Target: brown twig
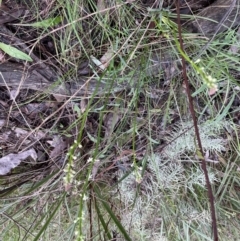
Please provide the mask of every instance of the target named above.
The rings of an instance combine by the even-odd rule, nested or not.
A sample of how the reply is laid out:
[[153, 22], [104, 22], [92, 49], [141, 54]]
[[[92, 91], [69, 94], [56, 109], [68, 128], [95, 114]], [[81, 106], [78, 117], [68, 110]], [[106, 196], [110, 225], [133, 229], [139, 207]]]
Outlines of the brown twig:
[[[214, 238], [214, 241], [218, 241], [218, 236], [217, 225], [215, 209], [214, 202], [214, 198], [208, 174], [206, 163], [206, 161], [204, 157], [204, 154], [198, 127], [197, 120], [195, 113], [193, 104], [193, 100], [191, 94], [189, 83], [187, 75], [187, 71], [186, 62], [183, 56], [182, 57], [182, 73], [184, 81], [186, 88], [187, 95], [189, 102], [189, 106], [191, 114], [193, 121], [198, 147], [200, 152], [200, 156], [199, 157], [201, 161], [201, 166], [205, 176], [206, 183], [210, 205], [212, 221], [212, 225]], [[180, 19], [180, 13], [179, 0], [175, 1], [177, 11], [177, 15], [178, 33], [180, 45], [181, 50], [184, 52], [183, 42], [182, 35]]]

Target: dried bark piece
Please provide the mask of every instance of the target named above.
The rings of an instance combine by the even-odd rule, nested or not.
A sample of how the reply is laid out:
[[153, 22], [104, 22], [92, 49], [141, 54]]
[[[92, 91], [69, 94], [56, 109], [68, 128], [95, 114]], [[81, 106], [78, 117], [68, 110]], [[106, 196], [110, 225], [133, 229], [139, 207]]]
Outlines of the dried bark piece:
[[25, 8], [22, 7], [18, 8], [9, 9], [7, 6], [2, 3], [1, 2], [0, 9], [0, 24], [8, 23], [13, 21], [17, 19], [19, 19], [19, 17], [23, 15], [25, 11]]
[[[197, 16], [196, 20], [191, 23], [192, 29], [193, 27], [193, 32], [197, 32], [202, 33], [205, 35], [214, 34], [216, 31], [219, 23], [227, 12], [231, 5], [235, 0], [218, 0], [208, 7], [202, 10]], [[236, 2], [236, 3], [228, 17], [221, 27], [218, 32], [222, 32], [228, 29], [236, 26], [240, 24], [240, 15], [238, 11], [240, 11], [240, 1], [238, 0]]]

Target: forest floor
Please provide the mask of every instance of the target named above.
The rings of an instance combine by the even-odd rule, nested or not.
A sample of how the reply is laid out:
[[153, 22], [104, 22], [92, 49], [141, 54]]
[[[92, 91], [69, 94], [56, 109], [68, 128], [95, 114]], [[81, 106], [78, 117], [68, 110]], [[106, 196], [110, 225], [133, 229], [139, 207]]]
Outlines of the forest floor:
[[[240, 131], [240, 30], [239, 1], [224, 1], [226, 8], [219, 7], [223, 0], [211, 1], [180, 1], [181, 30], [178, 21], [177, 7], [170, 1], [148, 0], [115, 0], [111, 1], [95, 0], [30, 0], [18, 1], [0, 0], [0, 195], [0, 240], [117, 240], [157, 240], [213, 240], [211, 211], [204, 172], [200, 161], [205, 160], [214, 198], [219, 240], [238, 240], [240, 225]], [[187, 61], [186, 71], [204, 153], [199, 153], [199, 145], [194, 127], [187, 87], [183, 77], [184, 68], [182, 58]], [[184, 53], [179, 44], [183, 39]], [[227, 21], [221, 22], [225, 15]]]

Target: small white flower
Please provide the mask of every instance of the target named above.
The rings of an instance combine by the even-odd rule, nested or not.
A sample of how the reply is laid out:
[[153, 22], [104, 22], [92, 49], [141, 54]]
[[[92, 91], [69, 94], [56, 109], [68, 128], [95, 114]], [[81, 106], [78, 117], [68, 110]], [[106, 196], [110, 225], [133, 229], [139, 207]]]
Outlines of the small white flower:
[[74, 220], [75, 225], [80, 219], [78, 216], [77, 219]]
[[87, 163], [89, 163], [93, 161], [93, 158], [88, 158]]
[[88, 200], [88, 198], [84, 193], [83, 198], [84, 201]]
[[212, 77], [211, 75], [207, 75], [207, 78], [210, 83], [216, 83], [217, 81], [217, 79]]
[[194, 63], [196, 64], [202, 61], [200, 60], [202, 59], [197, 59]]
[[92, 179], [92, 175], [89, 175], [89, 178], [87, 179], [91, 180]]

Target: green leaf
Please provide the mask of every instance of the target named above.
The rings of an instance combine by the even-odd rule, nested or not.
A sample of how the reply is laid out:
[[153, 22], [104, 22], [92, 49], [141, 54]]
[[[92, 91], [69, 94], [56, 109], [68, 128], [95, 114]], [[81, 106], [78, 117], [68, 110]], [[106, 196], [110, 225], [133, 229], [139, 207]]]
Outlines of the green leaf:
[[197, 95], [201, 93], [207, 89], [207, 86], [208, 85], [204, 84], [199, 88], [190, 96], [194, 97], [198, 96]]
[[15, 24], [13, 25], [23, 26], [27, 26], [39, 28], [45, 28], [52, 27], [60, 23], [62, 20], [61, 16], [58, 16], [54, 18], [45, 19], [45, 20], [33, 23], [25, 24]]
[[99, 203], [95, 202], [96, 211], [102, 225], [106, 234], [107, 235], [109, 240], [113, 239], [112, 238], [110, 232], [110, 231], [107, 226], [106, 221], [105, 223], [104, 219], [103, 215], [102, 215], [100, 210], [98, 206], [98, 204]]
[[23, 52], [14, 47], [11, 46], [0, 42], [0, 49], [1, 49], [6, 53], [12, 57], [19, 59], [28, 61], [32, 62], [33, 61], [31, 57]]
[[229, 102], [227, 106], [223, 109], [221, 114], [218, 114], [216, 118], [216, 122], [220, 122], [229, 112], [230, 107], [231, 107], [233, 102], [235, 98], [235, 94], [233, 94], [232, 98]]
[[87, 134], [89, 138], [92, 142], [97, 143], [97, 139], [92, 136], [88, 131]]
[[97, 186], [95, 184], [93, 187], [96, 194], [99, 198], [100, 202], [101, 201], [104, 208], [108, 213], [117, 227], [118, 227], [119, 230], [123, 235], [125, 239], [125, 240], [129, 241], [133, 241], [132, 240], [129, 236], [127, 232], [124, 228], [121, 223], [113, 212], [109, 205], [108, 204], [101, 195], [99, 190]]

